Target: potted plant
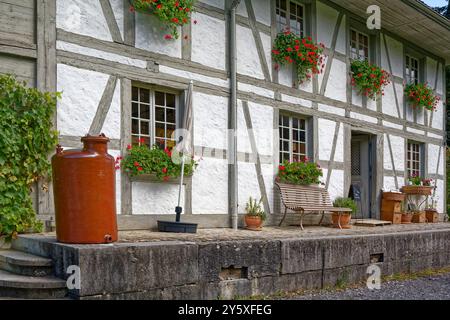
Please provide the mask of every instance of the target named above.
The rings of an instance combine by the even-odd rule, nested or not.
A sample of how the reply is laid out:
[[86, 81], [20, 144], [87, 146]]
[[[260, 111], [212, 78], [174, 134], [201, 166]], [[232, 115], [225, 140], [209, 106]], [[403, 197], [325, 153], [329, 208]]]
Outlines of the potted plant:
[[334, 200], [333, 205], [334, 207], [339, 208], [348, 208], [352, 210], [351, 212], [347, 213], [332, 213], [332, 217], [333, 225], [335, 228], [339, 228], [339, 224], [340, 225], [342, 229], [347, 229], [351, 228], [350, 223], [352, 214], [356, 213], [357, 209], [357, 204], [353, 199], [349, 198], [339, 197]]
[[425, 211], [417, 210], [412, 212], [412, 222], [415, 223], [425, 223], [426, 221], [426, 215]]
[[262, 198], [261, 198], [258, 203], [257, 200], [250, 197], [248, 202], [247, 202], [245, 210], [246, 210], [245, 220], [246, 226], [247, 229], [256, 231], [260, 231], [262, 227], [263, 222], [265, 221], [267, 217], [265, 212], [262, 207]]
[[278, 183], [279, 182], [291, 184], [306, 185], [316, 185], [320, 184], [320, 179], [323, 175], [323, 171], [317, 163], [311, 162], [305, 157], [303, 161], [294, 162], [284, 161], [282, 165], [279, 166], [279, 172], [276, 179]]
[[427, 222], [430, 223], [437, 223], [439, 220], [439, 216], [438, 212], [436, 208], [437, 201], [433, 197], [431, 200], [431, 204], [427, 205], [425, 209], [426, 219]]
[[431, 195], [434, 188], [431, 184], [432, 183], [432, 179], [428, 179], [420, 177], [419, 175], [414, 174], [408, 179], [409, 185], [405, 186], [402, 188], [402, 192], [409, 195], [421, 195], [426, 196]]
[[401, 204], [401, 213], [402, 211], [401, 222], [403, 224], [411, 224], [413, 216], [412, 212], [410, 212], [405, 209], [405, 205], [403, 201]]
[[384, 95], [384, 89], [390, 82], [390, 77], [389, 73], [379, 67], [375, 65], [370, 64], [367, 60], [359, 61], [361, 60], [354, 60], [351, 64], [352, 80], [352, 84], [357, 90], [361, 95], [368, 97], [374, 100], [380, 95]]
[[412, 105], [415, 109], [417, 107], [426, 109], [432, 111], [436, 111], [437, 105], [440, 100], [439, 96], [435, 95], [432, 88], [425, 84], [420, 83], [416, 84], [412, 83], [405, 86], [405, 94], [408, 100]]
[[[139, 145], [133, 146], [130, 145], [127, 147], [128, 153], [122, 160], [120, 157], [116, 161], [116, 169], [123, 168], [131, 177], [142, 176], [147, 176], [162, 181], [169, 181], [170, 178], [178, 178], [181, 174], [181, 164], [175, 163], [172, 159], [172, 152], [167, 148], [163, 150], [155, 145], [150, 148], [141, 140], [139, 140]], [[184, 176], [191, 176], [198, 164], [192, 156], [191, 161], [186, 161], [184, 171]]]

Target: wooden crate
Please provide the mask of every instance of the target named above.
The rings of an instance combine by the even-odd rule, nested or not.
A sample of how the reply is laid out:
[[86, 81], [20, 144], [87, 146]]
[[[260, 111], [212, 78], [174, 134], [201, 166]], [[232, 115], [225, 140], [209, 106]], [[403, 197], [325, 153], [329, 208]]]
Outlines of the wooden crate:
[[401, 212], [401, 203], [402, 202], [383, 199], [382, 198], [381, 212], [386, 212], [397, 213]]
[[385, 221], [389, 221], [393, 223], [394, 224], [401, 224], [402, 222], [402, 213], [400, 212], [381, 212], [381, 220]]
[[426, 221], [429, 223], [435, 223], [439, 222], [439, 215], [437, 211], [433, 210], [426, 210]]
[[412, 222], [415, 223], [425, 223], [426, 221], [426, 214], [424, 210], [423, 212], [417, 213], [413, 215]]

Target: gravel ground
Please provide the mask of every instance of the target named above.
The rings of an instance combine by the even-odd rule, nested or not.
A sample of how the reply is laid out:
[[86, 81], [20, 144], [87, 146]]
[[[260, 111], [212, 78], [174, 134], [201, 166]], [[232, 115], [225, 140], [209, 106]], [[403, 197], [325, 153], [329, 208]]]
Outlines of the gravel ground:
[[300, 296], [290, 297], [294, 300], [450, 300], [450, 273], [439, 275], [429, 276], [412, 280], [398, 281], [383, 282], [381, 286], [381, 290], [370, 290], [365, 287], [348, 289], [343, 291], [325, 292], [310, 293]]

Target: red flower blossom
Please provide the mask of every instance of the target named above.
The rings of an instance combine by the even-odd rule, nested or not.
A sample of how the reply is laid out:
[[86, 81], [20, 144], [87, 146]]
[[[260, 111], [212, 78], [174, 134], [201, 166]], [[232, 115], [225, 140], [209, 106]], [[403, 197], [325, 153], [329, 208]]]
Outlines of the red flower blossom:
[[156, 9], [161, 9], [162, 8], [162, 4], [158, 4], [156, 7], [158, 8]]
[[168, 34], [167, 34], [163, 37], [167, 40], [169, 40], [173, 38], [172, 35]]
[[138, 167], [137, 169], [139, 172], [143, 171], [143, 168], [142, 167]]
[[140, 165], [136, 160], [134, 163], [135, 168], [136, 167], [140, 167]]
[[132, 147], [129, 143], [127, 146], [127, 150], [131, 150], [132, 148]]
[[281, 171], [283, 171], [287, 168], [285, 166], [281, 165], [280, 164], [279, 169]]
[[167, 173], [168, 169], [167, 171], [167, 168], [163, 168], [162, 171], [163, 173]]

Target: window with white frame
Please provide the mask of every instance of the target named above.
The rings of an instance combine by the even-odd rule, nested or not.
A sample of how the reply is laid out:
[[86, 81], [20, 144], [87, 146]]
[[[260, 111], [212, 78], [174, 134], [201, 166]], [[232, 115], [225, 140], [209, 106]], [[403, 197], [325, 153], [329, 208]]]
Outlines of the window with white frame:
[[307, 157], [307, 121], [306, 119], [293, 116], [285, 115], [280, 114], [279, 120], [280, 156], [279, 162], [282, 163], [286, 160], [291, 162], [302, 161]]
[[303, 5], [291, 0], [276, 0], [276, 20], [278, 33], [284, 31], [287, 29], [301, 37], [305, 36], [304, 35], [305, 9]]
[[176, 113], [178, 97], [175, 93], [157, 89], [153, 89], [141, 86], [132, 86], [132, 126], [131, 130], [132, 136], [132, 143], [137, 145], [141, 141], [149, 146], [156, 145], [163, 149], [166, 148], [172, 149], [175, 145], [175, 140], [171, 137], [176, 128]]
[[417, 176], [421, 176], [422, 170], [422, 152], [423, 144], [415, 142], [408, 142], [407, 147], [407, 169], [408, 177]]
[[408, 84], [418, 84], [419, 82], [419, 60], [415, 58], [410, 55], [406, 55], [405, 60], [405, 68], [406, 68], [405, 72], [406, 76], [406, 80]]
[[351, 59], [356, 60], [369, 60], [369, 36], [353, 29], [351, 29], [351, 40], [350, 45]]

